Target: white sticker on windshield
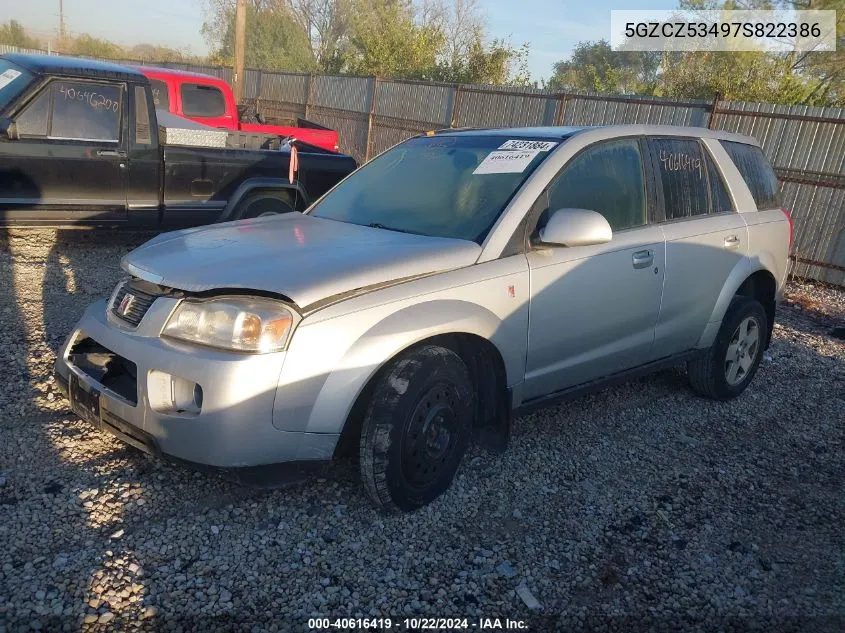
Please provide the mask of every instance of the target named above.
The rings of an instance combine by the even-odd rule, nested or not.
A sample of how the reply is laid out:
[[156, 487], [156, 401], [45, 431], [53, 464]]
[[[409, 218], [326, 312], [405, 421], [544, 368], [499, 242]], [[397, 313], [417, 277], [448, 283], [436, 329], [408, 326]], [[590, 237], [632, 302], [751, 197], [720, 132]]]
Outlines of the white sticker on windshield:
[[3, 88], [14, 80], [21, 75], [21, 72], [12, 69], [8, 69], [1, 74], [0, 75], [0, 89]]
[[558, 142], [551, 142], [531, 140], [524, 140], [515, 139], [507, 141], [497, 149], [504, 150], [529, 150], [548, 151], [556, 146]]
[[530, 163], [539, 152], [539, 150], [534, 150], [530, 151], [493, 151], [482, 161], [472, 174], [518, 173], [523, 172]]

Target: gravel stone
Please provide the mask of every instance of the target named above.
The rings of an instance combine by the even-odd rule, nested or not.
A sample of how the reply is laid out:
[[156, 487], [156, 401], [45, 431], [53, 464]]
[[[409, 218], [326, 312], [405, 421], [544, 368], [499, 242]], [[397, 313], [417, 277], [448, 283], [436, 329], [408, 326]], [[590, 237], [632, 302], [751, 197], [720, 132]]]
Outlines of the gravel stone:
[[[744, 623], [771, 630], [845, 630], [845, 496], [842, 492], [845, 479], [845, 343], [832, 333], [845, 325], [845, 291], [793, 280], [780, 307], [771, 346], [754, 382], [739, 399], [723, 403], [697, 398], [687, 386], [684, 369], [673, 369], [517, 418], [508, 452], [499, 456], [471, 446], [450, 490], [434, 503], [412, 514], [384, 517], [372, 510], [350, 463], [340, 463], [325, 478], [274, 491], [253, 490], [152, 459], [74, 417], [51, 377], [55, 353], [88, 303], [108, 296], [120, 276], [119, 257], [150, 236], [128, 232], [8, 230], [0, 238], [0, 385], [0, 631], [225, 631], [307, 631], [308, 617], [481, 617], [554, 618], [554, 628], [565, 631], [676, 630], [681, 622], [685, 631], [743, 630]], [[504, 563], [519, 571], [519, 583], [499, 569]]]

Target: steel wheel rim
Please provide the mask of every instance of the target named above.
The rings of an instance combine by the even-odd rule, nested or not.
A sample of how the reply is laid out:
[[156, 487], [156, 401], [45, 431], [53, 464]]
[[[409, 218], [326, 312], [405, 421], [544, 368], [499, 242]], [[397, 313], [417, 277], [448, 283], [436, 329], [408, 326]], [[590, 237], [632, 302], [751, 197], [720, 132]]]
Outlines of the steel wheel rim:
[[457, 444], [458, 434], [457, 394], [451, 386], [444, 383], [440, 383], [433, 386], [421, 396], [405, 426], [402, 441], [402, 470], [404, 478], [412, 487], [423, 489], [435, 482], [448, 468]]
[[725, 377], [728, 384], [734, 386], [741, 384], [748, 376], [760, 350], [760, 325], [754, 317], [749, 316], [743, 319], [732, 335], [727, 350], [725, 362]]

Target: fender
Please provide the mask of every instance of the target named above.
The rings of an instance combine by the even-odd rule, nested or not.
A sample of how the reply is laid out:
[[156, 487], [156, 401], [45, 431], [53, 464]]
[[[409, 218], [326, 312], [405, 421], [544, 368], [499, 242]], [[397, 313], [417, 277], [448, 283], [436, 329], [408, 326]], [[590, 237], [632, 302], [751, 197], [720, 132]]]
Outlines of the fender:
[[696, 346], [700, 349], [710, 347], [715, 339], [722, 321], [732, 300], [745, 280], [758, 271], [763, 270], [773, 274], [774, 260], [771, 254], [764, 252], [758, 256], [752, 257], [743, 257], [730, 273], [717, 300], [706, 327]]
[[[340, 433], [354, 404], [369, 381], [386, 362], [414, 344], [438, 335], [459, 333], [474, 334], [492, 342], [504, 359], [508, 385], [516, 380], [524, 362], [525, 344], [525, 330], [520, 328], [520, 318], [503, 321], [491, 311], [474, 303], [453, 299], [434, 299], [429, 301], [407, 306], [370, 325], [364, 324], [361, 332], [347, 345], [337, 340], [337, 332], [356, 328], [352, 320], [347, 329], [331, 319], [300, 330], [294, 339], [304, 351], [294, 364], [298, 365], [306, 354], [316, 358], [304, 372], [305, 376], [283, 376], [284, 380], [277, 393], [273, 422], [280, 430], [303, 431], [311, 433]], [[360, 318], [359, 314], [340, 318], [349, 319]]]
[[247, 194], [256, 189], [279, 189], [296, 191], [301, 199], [307, 204], [309, 198], [303, 185], [298, 181], [292, 183], [286, 179], [261, 177], [263, 178], [251, 178], [244, 181], [240, 184], [228, 201], [225, 207], [216, 220], [218, 222], [223, 222], [230, 219], [238, 205], [244, 198]]

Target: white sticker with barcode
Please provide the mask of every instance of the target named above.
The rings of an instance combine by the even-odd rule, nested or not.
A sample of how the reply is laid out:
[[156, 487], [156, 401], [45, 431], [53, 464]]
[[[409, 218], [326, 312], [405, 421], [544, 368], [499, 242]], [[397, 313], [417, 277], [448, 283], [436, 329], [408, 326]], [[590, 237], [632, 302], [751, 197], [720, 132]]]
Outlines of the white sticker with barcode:
[[502, 150], [526, 150], [549, 151], [557, 145], [557, 142], [552, 142], [532, 140], [513, 139], [507, 141], [497, 149]]
[[12, 69], [8, 69], [0, 74], [0, 89], [3, 88], [21, 75], [21, 72]]
[[539, 152], [539, 150], [523, 151], [493, 151], [482, 161], [472, 174], [520, 173], [523, 172]]

